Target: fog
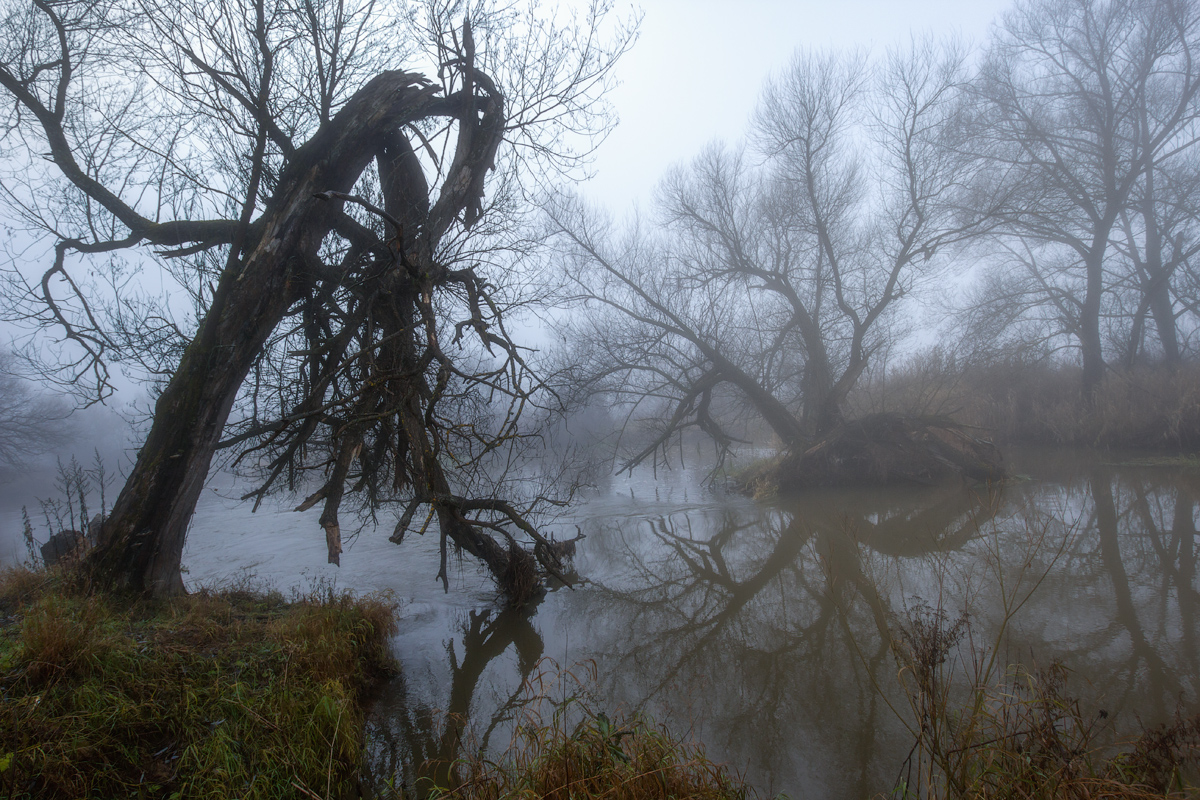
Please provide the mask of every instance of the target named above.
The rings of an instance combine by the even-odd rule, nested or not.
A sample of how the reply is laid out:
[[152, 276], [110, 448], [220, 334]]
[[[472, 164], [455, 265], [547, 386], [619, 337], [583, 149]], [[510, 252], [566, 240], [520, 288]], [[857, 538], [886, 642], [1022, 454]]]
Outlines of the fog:
[[991, 644], [963, 646], [961, 666], [985, 652], [1064, 662], [1114, 710], [1113, 736], [1196, 706], [1196, 453], [1200, 431], [1200, 3], [1187, 0], [776, 3], [652, 2], [644, 6], [485, 4], [334, 4], [217, 2], [208, 7], [154, 0], [155, 14], [124, 4], [6, 7], [0, 17], [0, 332], [0, 563], [38, 565], [43, 541], [100, 515], [79, 555], [100, 584], [158, 597], [218, 584], [293, 587], [327, 582], [398, 597], [405, 676], [385, 691], [373, 722], [382, 772], [412, 781], [424, 756], [456, 757], [446, 706], [489, 736], [505, 731], [541, 656], [595, 662], [602, 702], [660, 711], [771, 791], [811, 786], [831, 798], [885, 791], [907, 747], [908, 718], [883, 712], [903, 687], [880, 683], [922, 619]]

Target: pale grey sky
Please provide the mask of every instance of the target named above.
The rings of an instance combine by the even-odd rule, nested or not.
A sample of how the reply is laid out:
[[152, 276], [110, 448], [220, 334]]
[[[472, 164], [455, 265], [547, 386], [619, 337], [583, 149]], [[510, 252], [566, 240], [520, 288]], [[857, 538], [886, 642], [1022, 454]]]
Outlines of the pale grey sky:
[[622, 84], [611, 96], [622, 122], [601, 149], [594, 167], [596, 177], [582, 187], [583, 194], [621, 216], [636, 202], [646, 206], [659, 179], [670, 165], [690, 158], [712, 139], [736, 140], [742, 135], [766, 76], [784, 67], [798, 47], [825, 49], [884, 48], [907, 40], [910, 33], [957, 34], [975, 42], [983, 41], [993, 20], [1012, 4], [1008, 0], [742, 0], [643, 0], [644, 17], [640, 39], [617, 67]]

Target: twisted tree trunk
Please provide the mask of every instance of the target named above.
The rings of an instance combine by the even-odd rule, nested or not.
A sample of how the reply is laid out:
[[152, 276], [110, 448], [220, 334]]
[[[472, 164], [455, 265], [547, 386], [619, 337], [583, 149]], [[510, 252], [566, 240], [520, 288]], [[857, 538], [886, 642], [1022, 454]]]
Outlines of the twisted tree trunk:
[[[90, 558], [93, 576], [101, 583], [154, 596], [183, 591], [180, 564], [187, 529], [227, 419], [241, 385], [270, 334], [314, 279], [309, 269], [339, 213], [335, 206], [314, 198], [316, 192], [349, 191], [370, 162], [400, 126], [418, 119], [455, 110], [455, 98], [442, 98], [418, 75], [392, 70], [371, 80], [293, 156], [262, 219], [254, 225], [255, 236], [221, 277], [212, 305], [177, 369], [156, 403], [153, 425]], [[455, 212], [479, 200], [465, 191], [455, 198]], [[429, 200], [425, 197], [409, 201], [416, 207]], [[491, 165], [474, 165], [481, 172]]]

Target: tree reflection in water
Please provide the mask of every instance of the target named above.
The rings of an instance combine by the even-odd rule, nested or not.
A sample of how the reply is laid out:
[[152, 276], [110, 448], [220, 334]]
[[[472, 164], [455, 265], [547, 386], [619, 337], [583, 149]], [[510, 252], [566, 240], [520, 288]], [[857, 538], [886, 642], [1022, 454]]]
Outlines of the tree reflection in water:
[[[512, 719], [523, 700], [522, 687], [538, 666], [543, 654], [543, 641], [525, 613], [507, 606], [497, 613], [492, 610], [471, 611], [461, 630], [461, 659], [453, 638], [445, 646], [450, 674], [449, 691], [446, 705], [438, 708], [408, 697], [402, 676], [385, 692], [373, 710], [367, 735], [371, 741], [368, 770], [376, 782], [390, 781], [411, 789], [418, 786], [420, 779], [429, 779], [445, 787], [452, 763], [463, 755], [464, 745], [488, 749], [494, 732]], [[511, 648], [516, 652], [515, 676], [509, 676], [513, 687], [504, 699], [487, 698], [483, 705], [489, 709], [487, 721], [480, 732], [478, 719], [472, 714], [479, 704], [474, 701], [487, 667]]]
[[[609, 506], [579, 518], [588, 537], [581, 571], [594, 582], [576, 592], [555, 594], [537, 614], [537, 627], [571, 637], [573, 660], [595, 659], [602, 679], [597, 691], [609, 704], [636, 707], [707, 743], [711, 756], [732, 763], [763, 789], [811, 797], [864, 797], [888, 789], [912, 741], [884, 700], [897, 704], [896, 666], [888, 651], [889, 630], [915, 595], [954, 611], [968, 606], [976, 643], [989, 643], [1004, 620], [1004, 605], [1038, 585], [1013, 620], [999, 654], [1001, 661], [1044, 665], [1058, 659], [1074, 672], [1072, 689], [1090, 705], [1110, 711], [1119, 734], [1169, 718], [1179, 699], [1194, 708], [1198, 686], [1195, 499], [1198, 479], [1185, 473], [1070, 464], [1060, 470], [1039, 461], [1044, 474], [995, 496], [951, 488], [918, 492], [824, 493], [773, 505], [717, 498], [630, 503], [618, 514]], [[468, 718], [476, 741], [488, 740], [511, 717], [522, 680], [529, 678], [545, 647], [529, 618], [476, 614], [463, 629], [461, 659], [455, 646], [447, 647], [450, 682], [442, 707]], [[381, 707], [380, 715], [410, 765], [431, 757], [454, 758], [462, 730], [402, 696]], [[494, 695], [483, 703], [477, 693], [487, 664], [504, 662], [506, 673], [488, 672]]]
[[[995, 508], [986, 498], [957, 488], [920, 492], [824, 493], [772, 508], [741, 504], [657, 515], [635, 529], [619, 524], [596, 530], [611, 561], [624, 562], [593, 593], [576, 623], [587, 626], [604, 674], [612, 676], [614, 695], [680, 727], [694, 726], [716, 754], [748, 769], [750, 777], [772, 791], [803, 786], [819, 795], [869, 796], [880, 789], [877, 750], [893, 742], [903, 758], [901, 730], [873, 686], [891, 670], [887, 634], [895, 601], [879, 584], [871, 559], [916, 559], [960, 547]], [[616, 632], [637, 632], [622, 643]]]

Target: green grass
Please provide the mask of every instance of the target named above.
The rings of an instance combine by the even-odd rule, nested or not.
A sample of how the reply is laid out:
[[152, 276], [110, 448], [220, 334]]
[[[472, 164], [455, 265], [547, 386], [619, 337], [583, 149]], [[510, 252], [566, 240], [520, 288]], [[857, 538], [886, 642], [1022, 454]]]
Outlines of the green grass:
[[4, 693], [0, 729], [0, 796], [18, 798], [275, 798], [356, 796], [363, 754], [364, 699], [372, 682], [393, 669], [387, 643], [394, 624], [391, 604], [381, 598], [359, 598], [325, 589], [287, 601], [277, 593], [203, 591], [162, 604], [146, 605], [75, 590], [59, 575], [16, 570], [0, 575], [0, 692]]

